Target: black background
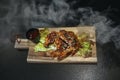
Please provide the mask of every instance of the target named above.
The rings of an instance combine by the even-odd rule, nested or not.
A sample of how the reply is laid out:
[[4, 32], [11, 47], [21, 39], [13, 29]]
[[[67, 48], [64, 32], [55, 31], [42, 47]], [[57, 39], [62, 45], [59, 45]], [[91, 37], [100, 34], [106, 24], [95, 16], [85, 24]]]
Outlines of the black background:
[[[26, 62], [27, 54], [28, 51], [27, 50], [23, 51], [21, 51], [14, 49], [14, 44], [6, 45], [8, 44], [0, 46], [0, 76], [0, 80], [119, 80], [120, 78], [120, 50], [115, 48], [114, 44], [111, 42], [109, 42], [101, 46], [98, 42], [97, 45], [97, 51], [98, 63], [96, 64], [30, 64]], [[70, 0], [66, 0], [71, 6], [72, 9], [76, 9], [79, 7], [85, 7], [89, 6], [93, 8], [94, 10], [103, 11], [103, 10], [108, 8], [109, 7], [114, 8], [117, 10], [115, 11], [111, 11], [112, 15], [108, 15], [111, 19], [115, 21], [116, 25], [120, 23], [120, 19], [119, 13], [120, 15], [119, 6], [119, 1], [113, 0], [76, 0], [78, 2], [74, 3], [75, 0]], [[4, 17], [8, 12], [7, 8], [9, 7], [9, 3], [13, 0], [0, 0], [0, 19]], [[41, 1], [37, 0], [35, 1], [40, 2], [43, 4], [49, 4], [49, 0], [43, 0]], [[5, 30], [1, 23], [0, 26], [3, 31], [5, 31]], [[1, 43], [0, 45], [3, 43], [1, 41], [0, 43]], [[29, 0], [25, 0], [28, 1], [29, 3]], [[2, 21], [1, 19], [0, 21]], [[7, 38], [7, 35], [6, 36]]]

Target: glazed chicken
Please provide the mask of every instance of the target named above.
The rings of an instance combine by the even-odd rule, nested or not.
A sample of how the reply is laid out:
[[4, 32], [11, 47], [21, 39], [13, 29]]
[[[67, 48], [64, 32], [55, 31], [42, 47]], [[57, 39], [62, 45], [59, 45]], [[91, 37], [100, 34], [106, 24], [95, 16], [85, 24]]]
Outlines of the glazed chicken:
[[71, 31], [61, 30], [58, 32], [56, 32], [54, 31], [48, 34], [45, 41], [44, 45], [45, 47], [49, 47], [49, 45], [54, 44], [55, 44], [55, 45], [57, 49], [53, 51], [50, 53], [51, 57], [53, 57], [53, 58], [57, 57], [58, 60], [62, 60], [67, 57], [71, 55], [72, 56], [77, 52], [80, 47], [80, 44], [78, 39], [74, 32]]

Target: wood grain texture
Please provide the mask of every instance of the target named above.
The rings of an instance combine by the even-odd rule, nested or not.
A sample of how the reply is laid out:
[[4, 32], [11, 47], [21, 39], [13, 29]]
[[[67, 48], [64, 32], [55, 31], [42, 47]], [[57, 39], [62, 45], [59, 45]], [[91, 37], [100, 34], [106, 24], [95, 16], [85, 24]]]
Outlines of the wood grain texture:
[[31, 41], [27, 39], [19, 39], [22, 41], [19, 43], [16, 41], [15, 40], [15, 44], [14, 48], [19, 49], [29, 49], [30, 46], [35, 46], [35, 44]]
[[[58, 61], [57, 58], [54, 58], [54, 59], [50, 57], [44, 57], [46, 56], [46, 52], [36, 52], [35, 54], [33, 47], [30, 47], [29, 50], [27, 60], [28, 63], [97, 63], [97, 57], [95, 56], [90, 57], [86, 58], [85, 58], [78, 56], [70, 56], [61, 61]], [[49, 54], [48, 53], [48, 55], [49, 55]]]
[[[86, 58], [85, 58], [78, 56], [74, 55], [76, 56], [70, 56], [61, 61], [58, 61], [55, 57], [54, 59], [50, 57], [46, 57], [46, 54], [48, 53], [44, 52], [39, 52], [35, 53], [34, 50], [34, 48], [32, 48], [36, 45], [30, 41], [26, 39], [21, 39], [21, 43], [19, 43], [15, 42], [15, 48], [20, 49], [29, 49], [27, 58], [27, 62], [30, 63], [97, 63], [96, 47], [96, 40], [95, 27], [91, 26], [86, 26], [88, 27], [83, 26], [85, 27], [67, 27], [53, 28], [49, 28], [50, 31], [58, 31], [63, 29], [68, 31], [72, 31], [76, 34], [82, 34], [80, 33], [85, 32], [89, 34], [90, 36], [90, 40], [94, 41], [95, 43], [94, 47], [93, 45], [92, 48], [92, 57]], [[44, 28], [39, 28], [39, 30], [43, 29]]]

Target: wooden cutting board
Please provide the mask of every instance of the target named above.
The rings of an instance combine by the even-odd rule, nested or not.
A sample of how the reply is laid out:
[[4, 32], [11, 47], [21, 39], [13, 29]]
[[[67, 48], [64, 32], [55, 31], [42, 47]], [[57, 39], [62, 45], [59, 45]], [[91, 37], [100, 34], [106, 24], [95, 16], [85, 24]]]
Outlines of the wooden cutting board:
[[[19, 44], [16, 40], [15, 44], [15, 48], [20, 49], [29, 49], [27, 58], [27, 62], [30, 63], [97, 63], [96, 47], [96, 39], [95, 31], [95, 27], [91, 26], [85, 26], [83, 27], [68, 27], [54, 28], [49, 28], [50, 31], [58, 31], [63, 29], [68, 31], [72, 31], [76, 34], [81, 34], [83, 32], [89, 33], [90, 37], [90, 40], [94, 41], [95, 43], [94, 47], [93, 45], [92, 48], [92, 57], [85, 58], [78, 56], [70, 56], [61, 61], [58, 61], [55, 57], [54, 59], [50, 57], [45, 57], [43, 56], [44, 52], [39, 52], [35, 53], [34, 50], [34, 48], [32, 48], [36, 45], [34, 43], [27, 39], [20, 39], [21, 41]], [[44, 28], [39, 28], [39, 30], [42, 29]]]

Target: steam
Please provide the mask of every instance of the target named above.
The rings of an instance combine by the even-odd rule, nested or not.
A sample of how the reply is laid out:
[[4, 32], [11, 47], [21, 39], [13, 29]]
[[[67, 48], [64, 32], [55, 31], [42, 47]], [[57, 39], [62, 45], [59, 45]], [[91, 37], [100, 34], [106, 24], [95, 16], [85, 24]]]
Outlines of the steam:
[[90, 8], [79, 8], [78, 10], [82, 15], [82, 16], [80, 20], [80, 25], [92, 25], [96, 27], [97, 35], [97, 42], [102, 45], [109, 42], [113, 41], [117, 49], [119, 49], [120, 47], [120, 36], [119, 38], [120, 30], [120, 26], [116, 26], [114, 29], [112, 25], [113, 23], [113, 21], [112, 20], [108, 18], [104, 15], [97, 11], [94, 11]]
[[[120, 47], [120, 35], [119, 37], [120, 31], [120, 27], [118, 26], [117, 25], [114, 29], [112, 25], [112, 24], [114, 22], [104, 15], [104, 13], [97, 11], [91, 10], [93, 9], [89, 7], [79, 8], [76, 10], [71, 9], [69, 4], [64, 0], [53, 0], [46, 5], [47, 4], [42, 4], [42, 2], [40, 2], [36, 4], [36, 0], [26, 1], [20, 0], [22, 1], [17, 1], [17, 2], [14, 0], [11, 2], [11, 6], [8, 9], [9, 12], [4, 17], [0, 18], [0, 26], [1, 24], [0, 31], [0, 37], [1, 35], [0, 42], [5, 45], [10, 44], [11, 44], [11, 42], [10, 40], [12, 36], [18, 33], [21, 34], [25, 35], [25, 32], [30, 28], [35, 27], [33, 28], [44, 27], [52, 27], [69, 26], [73, 26], [88, 25], [92, 25], [96, 27], [97, 35], [97, 42], [101, 44], [102, 45], [112, 41], [115, 45], [118, 50]], [[48, 3], [47, 1], [43, 3]]]
[[109, 42], [112, 35], [111, 33], [114, 32], [111, 30], [113, 30], [111, 26], [112, 22], [113, 21], [109, 20], [106, 16], [100, 14], [100, 12], [94, 11], [90, 8], [79, 8], [79, 12], [83, 15], [82, 16], [80, 20], [80, 25], [92, 25], [96, 27], [97, 33], [97, 41], [102, 44]]

